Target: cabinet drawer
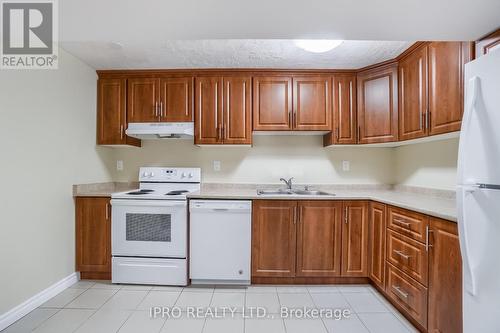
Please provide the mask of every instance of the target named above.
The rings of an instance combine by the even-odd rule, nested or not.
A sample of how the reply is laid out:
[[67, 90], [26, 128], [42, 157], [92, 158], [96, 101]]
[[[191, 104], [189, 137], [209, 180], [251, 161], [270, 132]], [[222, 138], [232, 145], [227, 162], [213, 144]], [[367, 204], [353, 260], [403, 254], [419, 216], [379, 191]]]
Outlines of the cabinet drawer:
[[390, 264], [387, 264], [387, 280], [386, 291], [387, 295], [405, 311], [409, 315], [425, 328], [427, 328], [427, 289], [394, 267]]
[[396, 267], [404, 272], [419, 282], [426, 286], [428, 282], [428, 253], [426, 250], [425, 245], [410, 238], [397, 233], [389, 229], [387, 232], [387, 260]]
[[404, 235], [424, 243], [426, 240], [426, 229], [428, 225], [429, 218], [425, 215], [410, 211], [394, 207], [389, 207], [388, 212], [388, 227]]

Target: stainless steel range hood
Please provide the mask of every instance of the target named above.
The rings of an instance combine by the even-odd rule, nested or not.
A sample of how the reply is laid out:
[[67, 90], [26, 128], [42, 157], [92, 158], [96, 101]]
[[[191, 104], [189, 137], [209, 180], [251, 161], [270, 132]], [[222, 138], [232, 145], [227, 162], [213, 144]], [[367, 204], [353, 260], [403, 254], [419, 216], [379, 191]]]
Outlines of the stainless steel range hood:
[[144, 140], [161, 139], [192, 139], [194, 135], [194, 122], [169, 122], [167, 123], [129, 123], [126, 132], [128, 136]]

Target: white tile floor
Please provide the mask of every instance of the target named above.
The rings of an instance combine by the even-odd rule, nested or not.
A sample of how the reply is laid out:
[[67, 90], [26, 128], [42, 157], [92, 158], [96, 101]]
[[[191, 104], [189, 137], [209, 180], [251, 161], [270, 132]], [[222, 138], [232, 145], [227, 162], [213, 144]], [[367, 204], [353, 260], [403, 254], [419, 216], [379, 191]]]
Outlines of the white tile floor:
[[[1, 333], [28, 332], [67, 333], [72, 332], [111, 333], [115, 332], [124, 333], [181, 333], [252, 333], [256, 332], [263, 333], [379, 333], [400, 333], [417, 332], [413, 326], [407, 321], [371, 286], [365, 285], [334, 286], [330, 285], [314, 286], [252, 286], [247, 288], [227, 287], [160, 287], [125, 285], [113, 285], [105, 281], [81, 281], [65, 290], [6, 329]], [[170, 307], [175, 306], [184, 309], [188, 307], [235, 307], [239, 309], [233, 317], [195, 319], [182, 312], [181, 318], [150, 318], [150, 306]], [[281, 306], [292, 308], [308, 308], [348, 309], [352, 312], [350, 317], [339, 320], [325, 318], [313, 319], [281, 318], [279, 314]], [[249, 307], [262, 307], [267, 309], [269, 315], [267, 319], [247, 318], [241, 313], [244, 306]]]

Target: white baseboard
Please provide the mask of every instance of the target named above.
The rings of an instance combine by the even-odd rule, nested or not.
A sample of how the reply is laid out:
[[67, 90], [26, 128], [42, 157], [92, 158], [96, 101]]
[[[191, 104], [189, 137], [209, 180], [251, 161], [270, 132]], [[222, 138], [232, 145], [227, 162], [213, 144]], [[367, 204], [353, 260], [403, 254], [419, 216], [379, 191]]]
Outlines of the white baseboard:
[[11, 325], [13, 323], [29, 313], [56, 295], [69, 287], [75, 283], [79, 280], [79, 274], [75, 272], [66, 277], [52, 285], [5, 313], [0, 315], [0, 331]]

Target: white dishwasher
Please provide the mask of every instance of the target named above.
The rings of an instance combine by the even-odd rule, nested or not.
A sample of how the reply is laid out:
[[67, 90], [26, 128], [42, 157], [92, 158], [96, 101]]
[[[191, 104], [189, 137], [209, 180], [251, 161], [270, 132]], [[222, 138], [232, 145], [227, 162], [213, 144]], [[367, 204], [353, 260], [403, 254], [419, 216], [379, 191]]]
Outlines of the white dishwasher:
[[209, 200], [190, 200], [190, 251], [189, 255], [190, 269], [190, 279], [193, 284], [227, 284], [250, 285], [251, 233], [251, 201]]

